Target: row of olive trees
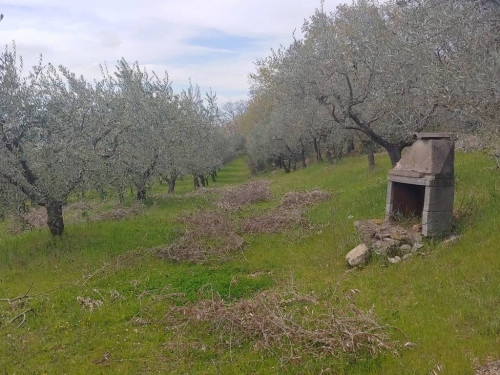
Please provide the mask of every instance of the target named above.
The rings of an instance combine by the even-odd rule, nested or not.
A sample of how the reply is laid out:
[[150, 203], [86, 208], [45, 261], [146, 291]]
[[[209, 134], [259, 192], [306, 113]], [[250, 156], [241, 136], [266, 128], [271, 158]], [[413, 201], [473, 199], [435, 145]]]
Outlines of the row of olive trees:
[[40, 62], [28, 72], [23, 72], [22, 60], [16, 55], [15, 48], [3, 52], [0, 56], [0, 201], [3, 207], [28, 201], [46, 208], [51, 234], [60, 235], [64, 229], [62, 209], [69, 195], [76, 190], [97, 189], [102, 193], [111, 188], [121, 193], [130, 187], [137, 189], [137, 199], [145, 199], [148, 186], [155, 175], [169, 180], [169, 193], [174, 191], [176, 178], [180, 175], [193, 175], [196, 179], [205, 177], [214, 172], [231, 153], [230, 141], [222, 130], [219, 112], [214, 95], [201, 96], [198, 88], [193, 86], [178, 94], [174, 93], [168, 76], [160, 77], [154, 73], [148, 73], [136, 64], [131, 65], [121, 59], [112, 74], [103, 66], [103, 79], [91, 83], [63, 68]]
[[298, 155], [301, 159], [307, 145], [312, 144], [317, 157], [321, 159], [321, 148], [325, 149], [329, 158], [356, 134], [372, 151], [374, 143], [387, 150], [393, 165], [399, 160], [403, 148], [411, 144], [412, 133], [432, 129], [458, 131], [464, 128], [499, 137], [500, 101], [500, 5], [494, 0], [396, 0], [379, 4], [370, 0], [359, 0], [349, 5], [339, 6], [336, 12], [328, 14], [319, 9], [303, 26], [304, 39], [296, 39], [290, 46], [282, 48], [256, 63], [257, 71], [251, 75], [253, 101], [270, 103], [249, 136], [249, 150], [254, 160], [291, 158]]

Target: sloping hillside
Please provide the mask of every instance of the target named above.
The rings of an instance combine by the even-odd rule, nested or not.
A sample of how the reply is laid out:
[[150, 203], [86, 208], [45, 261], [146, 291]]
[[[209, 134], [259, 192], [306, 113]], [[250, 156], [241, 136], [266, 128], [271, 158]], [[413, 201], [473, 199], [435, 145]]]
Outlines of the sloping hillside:
[[[352, 223], [359, 219], [383, 218], [389, 159], [378, 155], [376, 169], [369, 172], [365, 158], [347, 158], [335, 165], [320, 164], [289, 174], [274, 171], [241, 188], [250, 178], [243, 157], [226, 166], [209, 189], [192, 193], [189, 179], [180, 182], [177, 195], [166, 198], [164, 185], [155, 185], [148, 205], [137, 207], [130, 196], [128, 202], [101, 201], [89, 193], [83, 202], [75, 197], [66, 212], [67, 232], [60, 238], [52, 238], [45, 228], [13, 234], [14, 221], [0, 222], [0, 373], [256, 373], [423, 374], [473, 374], [476, 367], [500, 358], [500, 175], [492, 160], [482, 154], [456, 154], [455, 233], [462, 237], [453, 242], [427, 240], [419, 255], [395, 266], [382, 258], [375, 258], [364, 268], [348, 270], [344, 255], [359, 242]], [[292, 191], [318, 194], [285, 195]]]

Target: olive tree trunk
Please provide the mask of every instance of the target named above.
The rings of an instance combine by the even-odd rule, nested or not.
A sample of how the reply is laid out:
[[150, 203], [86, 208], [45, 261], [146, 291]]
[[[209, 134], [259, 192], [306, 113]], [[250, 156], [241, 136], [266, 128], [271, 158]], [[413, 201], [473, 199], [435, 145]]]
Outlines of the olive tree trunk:
[[170, 177], [167, 179], [168, 183], [168, 190], [167, 194], [172, 194], [174, 193], [177, 176], [177, 174], [176, 173], [172, 173]]
[[64, 225], [62, 212], [62, 203], [53, 203], [46, 205], [47, 219], [47, 223], [50, 231], [53, 236], [61, 236], [64, 230]]

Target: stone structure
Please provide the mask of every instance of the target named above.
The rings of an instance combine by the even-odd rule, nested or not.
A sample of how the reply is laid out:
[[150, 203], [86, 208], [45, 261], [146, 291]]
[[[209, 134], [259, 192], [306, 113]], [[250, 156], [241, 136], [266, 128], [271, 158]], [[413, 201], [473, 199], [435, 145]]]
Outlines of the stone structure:
[[452, 225], [454, 190], [454, 144], [450, 134], [442, 133], [416, 133], [413, 137], [417, 140], [388, 174], [388, 183], [386, 213], [386, 219], [392, 219], [397, 213], [406, 216], [417, 216], [422, 217], [422, 235], [428, 236], [442, 237], [450, 233]]

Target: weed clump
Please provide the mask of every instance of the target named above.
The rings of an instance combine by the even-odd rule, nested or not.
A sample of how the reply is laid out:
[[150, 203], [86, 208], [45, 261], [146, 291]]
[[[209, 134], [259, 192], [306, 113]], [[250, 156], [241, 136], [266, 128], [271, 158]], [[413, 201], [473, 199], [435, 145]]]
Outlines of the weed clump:
[[93, 310], [103, 305], [103, 301], [99, 300], [95, 300], [90, 297], [85, 297], [79, 296], [78, 295], [77, 300], [81, 304], [82, 308], [88, 309], [91, 312], [95, 311]]

